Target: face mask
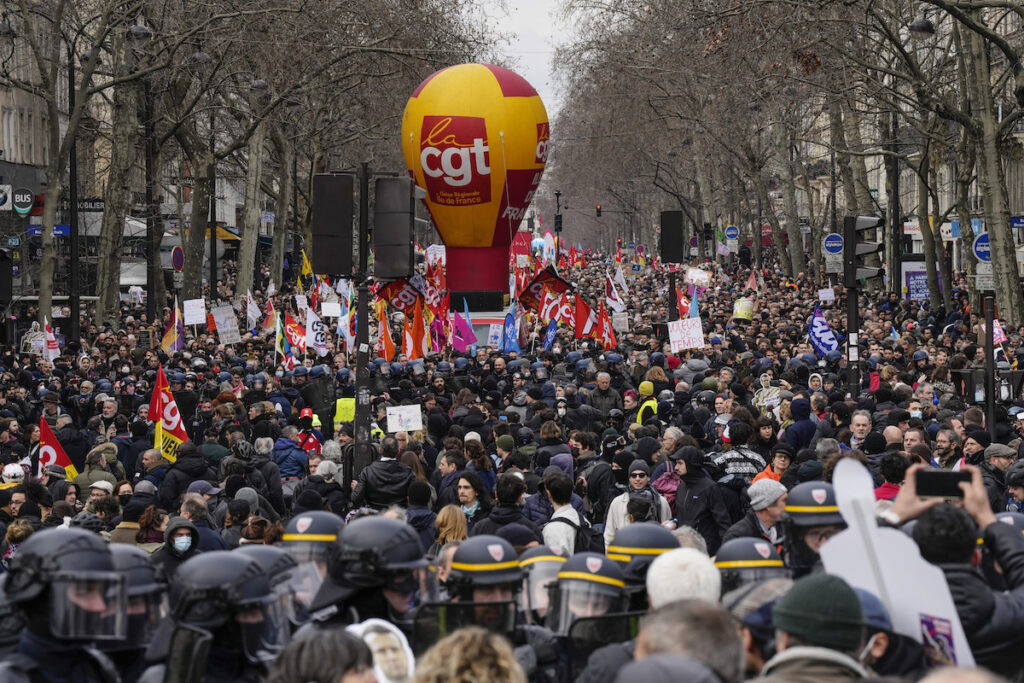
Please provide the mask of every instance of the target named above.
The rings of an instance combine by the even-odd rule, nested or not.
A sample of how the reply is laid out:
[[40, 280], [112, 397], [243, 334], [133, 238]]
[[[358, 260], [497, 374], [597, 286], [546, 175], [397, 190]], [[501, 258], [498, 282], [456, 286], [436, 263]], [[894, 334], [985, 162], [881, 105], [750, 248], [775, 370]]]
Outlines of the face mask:
[[922, 411], [910, 411], [910, 414], [911, 418], [921, 418], [922, 416]]
[[190, 548], [192, 541], [191, 536], [186, 536], [182, 537], [177, 537], [173, 539], [173, 545], [175, 550], [180, 553], [184, 553]]
[[580, 453], [579, 447], [573, 446], [571, 448], [571, 454], [574, 459], [578, 458]]
[[132, 494], [122, 494], [118, 495], [119, 504], [123, 507], [129, 502], [132, 497]]
[[566, 410], [564, 407], [560, 407], [559, 409], [558, 407], [558, 414], [559, 416], [563, 416], [566, 414]]
[[627, 483], [628, 478], [628, 474], [627, 470], [623, 469], [613, 469], [613, 474], [617, 483], [623, 485]]
[[284, 376], [284, 372], [282, 371], [277, 371], [276, 370], [275, 375], [277, 378], [281, 378]]

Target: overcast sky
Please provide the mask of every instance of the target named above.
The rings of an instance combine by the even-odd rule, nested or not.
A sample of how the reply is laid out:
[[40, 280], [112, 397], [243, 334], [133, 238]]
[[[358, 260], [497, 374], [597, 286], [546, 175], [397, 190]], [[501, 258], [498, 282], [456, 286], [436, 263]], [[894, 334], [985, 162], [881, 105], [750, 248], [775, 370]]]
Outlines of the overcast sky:
[[566, 32], [557, 25], [554, 11], [556, 3], [551, 0], [507, 0], [509, 13], [501, 22], [500, 29], [515, 36], [505, 50], [508, 57], [519, 61], [518, 72], [538, 91], [546, 107], [549, 119], [553, 119], [559, 105], [555, 91], [550, 69], [555, 47], [566, 39]]

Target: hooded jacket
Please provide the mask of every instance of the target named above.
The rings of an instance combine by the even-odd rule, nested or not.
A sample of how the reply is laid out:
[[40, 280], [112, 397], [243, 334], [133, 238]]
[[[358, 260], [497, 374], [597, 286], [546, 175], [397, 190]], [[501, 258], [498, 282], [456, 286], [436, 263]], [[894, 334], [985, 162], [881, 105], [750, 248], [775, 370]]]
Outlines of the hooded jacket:
[[179, 497], [185, 493], [191, 483], [199, 480], [216, 481], [216, 473], [208, 464], [206, 460], [191, 443], [180, 445], [177, 459], [170, 467], [159, 486], [158, 499], [160, 506], [166, 510], [172, 510], [176, 507]]
[[514, 505], [496, 505], [487, 516], [477, 521], [469, 535], [495, 535], [498, 530], [509, 524], [516, 523], [524, 526], [531, 530], [537, 538], [538, 542], [542, 540], [541, 530], [537, 525], [522, 514], [522, 509]]
[[708, 554], [713, 556], [721, 545], [723, 537], [733, 523], [721, 491], [716, 484], [707, 477], [703, 468], [704, 456], [697, 447], [685, 446], [672, 456], [681, 458], [686, 464], [686, 472], [681, 478], [676, 492], [675, 513], [677, 525], [688, 525], [697, 530], [704, 538], [708, 547]]
[[[160, 568], [167, 580], [171, 580], [178, 567], [188, 559], [198, 553], [203, 552], [199, 549], [200, 535], [195, 526], [184, 517], [171, 517], [164, 535], [164, 544], [155, 550], [151, 556], [153, 564]], [[192, 540], [189, 548], [181, 554], [173, 546], [172, 536], [175, 531], [182, 528], [187, 528], [190, 532]]]
[[420, 538], [421, 543], [425, 551], [429, 549], [435, 543], [437, 531], [435, 526], [436, 514], [427, 507], [411, 505], [407, 510], [407, 523], [416, 530]]
[[275, 443], [272, 453], [272, 457], [279, 469], [281, 478], [296, 477], [301, 477], [305, 475], [308, 461], [308, 455], [297, 443], [285, 437], [281, 437]]
[[405, 505], [409, 486], [415, 478], [413, 471], [408, 466], [394, 459], [383, 459], [371, 463], [361, 471], [352, 494], [352, 502], [354, 506], [368, 505], [378, 509], [384, 509], [393, 504]]
[[804, 398], [798, 398], [793, 400], [790, 407], [794, 422], [786, 428], [785, 433], [786, 442], [796, 452], [804, 448], [809, 447], [817, 429], [816, 423], [810, 418], [811, 408], [809, 400]]

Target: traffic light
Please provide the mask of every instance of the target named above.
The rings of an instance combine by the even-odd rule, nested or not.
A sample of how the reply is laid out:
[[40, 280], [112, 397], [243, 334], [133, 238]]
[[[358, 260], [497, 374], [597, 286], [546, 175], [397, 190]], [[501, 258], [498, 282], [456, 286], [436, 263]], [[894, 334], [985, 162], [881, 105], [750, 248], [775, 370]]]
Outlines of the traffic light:
[[561, 233], [563, 226], [563, 221], [562, 223], [563, 215], [561, 214], [556, 214], [554, 217], [554, 229], [556, 233]]
[[665, 263], [681, 263], [684, 259], [683, 216], [682, 211], [663, 211], [660, 215], [660, 241], [661, 261]]
[[311, 251], [313, 272], [349, 277], [353, 275], [353, 210], [354, 179], [351, 174], [316, 174], [313, 181], [312, 247]]
[[877, 277], [882, 275], [883, 269], [879, 267], [869, 267], [864, 265], [864, 257], [881, 251], [885, 248], [883, 242], [867, 241], [864, 233], [869, 230], [875, 230], [884, 226], [884, 219], [873, 216], [845, 216], [844, 221], [844, 248], [843, 252], [844, 268], [844, 287], [856, 287], [859, 280]]
[[414, 197], [412, 180], [406, 177], [384, 177], [376, 179], [375, 192], [373, 237], [374, 251], [374, 273], [377, 278], [390, 279], [408, 277], [412, 274], [414, 265], [413, 231], [414, 221]]
[[601, 217], [602, 213], [602, 208], [600, 204], [599, 204], [597, 205], [596, 206], [596, 217]]

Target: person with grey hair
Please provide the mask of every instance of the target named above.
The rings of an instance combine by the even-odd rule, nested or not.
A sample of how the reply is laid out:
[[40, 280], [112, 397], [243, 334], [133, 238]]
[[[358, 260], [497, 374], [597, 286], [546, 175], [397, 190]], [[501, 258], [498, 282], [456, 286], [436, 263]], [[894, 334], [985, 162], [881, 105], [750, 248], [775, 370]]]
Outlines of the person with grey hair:
[[723, 683], [736, 683], [743, 678], [743, 643], [730, 614], [717, 605], [703, 600], [683, 599], [665, 605], [644, 618], [642, 627], [637, 637], [635, 656], [637, 661], [659, 654], [673, 654], [702, 662], [714, 672]]
[[832, 438], [823, 438], [818, 440], [815, 449], [816, 459], [823, 464], [829, 461], [829, 459], [840, 452], [840, 447], [838, 441]]
[[871, 432], [872, 426], [872, 413], [867, 410], [861, 409], [852, 412], [850, 426], [851, 432], [848, 443], [851, 448], [862, 448], [867, 435]]
[[322, 445], [321, 453], [323, 460], [332, 462], [341, 465], [342, 461], [342, 446], [338, 440], [334, 439], [329, 439]]
[[181, 510], [181, 516], [193, 524], [199, 535], [198, 550], [204, 552], [219, 550], [230, 550], [230, 547], [223, 537], [213, 528], [210, 522], [208, 507], [206, 501], [202, 495], [197, 493], [186, 493], [182, 499]]
[[680, 547], [696, 549], [705, 555], [708, 555], [707, 543], [703, 536], [693, 527], [686, 525], [682, 525], [672, 531], [673, 535], [679, 540]]
[[605, 372], [597, 373], [596, 388], [591, 391], [589, 397], [590, 405], [597, 410], [604, 416], [607, 416], [610, 410], [615, 409], [623, 410], [623, 402], [621, 394], [611, 385], [611, 377], [609, 373]]

